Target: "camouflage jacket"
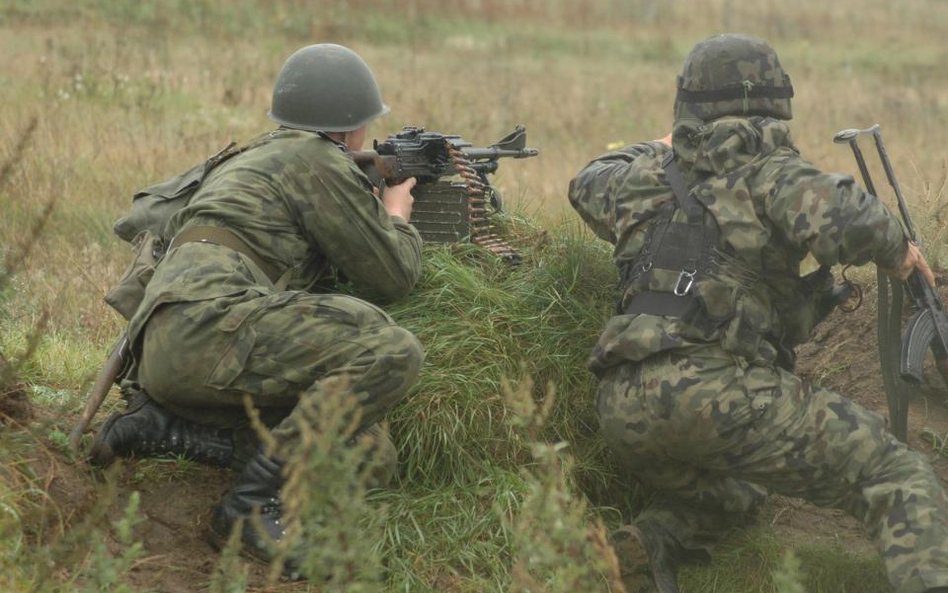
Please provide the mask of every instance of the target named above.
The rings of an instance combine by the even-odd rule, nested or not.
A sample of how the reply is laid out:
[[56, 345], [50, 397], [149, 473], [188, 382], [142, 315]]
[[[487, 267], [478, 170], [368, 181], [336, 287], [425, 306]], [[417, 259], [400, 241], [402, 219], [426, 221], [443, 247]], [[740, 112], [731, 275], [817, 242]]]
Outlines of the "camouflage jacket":
[[[373, 195], [370, 181], [338, 144], [316, 133], [280, 128], [253, 140], [245, 150], [212, 170], [186, 207], [176, 213], [169, 223], [171, 234], [191, 225], [222, 226], [239, 236], [257, 255], [283, 277], [287, 289], [329, 293], [334, 288], [337, 274], [341, 274], [360, 294], [390, 298], [401, 297], [411, 290], [421, 274], [421, 239], [416, 229], [400, 218], [390, 216], [379, 199]], [[220, 306], [274, 292], [276, 286], [249, 258], [227, 248], [201, 243], [186, 243], [172, 248], [159, 264], [137, 312], [130, 321], [129, 338], [133, 341], [155, 308], [164, 303], [202, 301], [221, 298]]]
[[[720, 345], [727, 351], [759, 364], [774, 364], [781, 349], [790, 349], [807, 339], [815, 323], [814, 298], [801, 279], [801, 264], [809, 254], [822, 266], [873, 262], [892, 269], [903, 259], [907, 243], [900, 222], [878, 198], [864, 192], [849, 175], [823, 173], [798, 155], [785, 122], [766, 117], [725, 117], [706, 123], [696, 120], [678, 120], [673, 130], [673, 144], [688, 187], [705, 209], [704, 225], [717, 225], [720, 233], [713, 272], [695, 284], [694, 291], [711, 323], [698, 327], [673, 316], [619, 313], [609, 320], [591, 357], [590, 368], [596, 372], [625, 361], [639, 361], [659, 351]], [[569, 201], [597, 236], [615, 245], [613, 257], [621, 271], [638, 259], [657, 213], [675, 201], [661, 162], [669, 147], [657, 142], [646, 142], [604, 154], [585, 167], [570, 183]], [[675, 279], [658, 276], [644, 289], [670, 293]], [[626, 279], [622, 302], [644, 287]], [[673, 220], [684, 219], [679, 208]]]

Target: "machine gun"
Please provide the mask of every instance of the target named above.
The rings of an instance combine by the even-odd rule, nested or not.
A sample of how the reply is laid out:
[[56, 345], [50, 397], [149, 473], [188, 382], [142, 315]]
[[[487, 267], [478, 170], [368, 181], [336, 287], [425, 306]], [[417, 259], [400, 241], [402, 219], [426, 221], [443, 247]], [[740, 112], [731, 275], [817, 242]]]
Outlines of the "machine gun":
[[382, 142], [375, 140], [372, 151], [355, 151], [350, 153], [357, 164], [364, 168], [375, 168], [384, 180], [390, 183], [397, 183], [409, 177], [415, 177], [420, 185], [433, 182], [444, 176], [463, 174], [468, 168], [480, 175], [497, 172], [499, 158], [527, 158], [539, 155], [538, 149], [526, 147], [526, 128], [518, 125], [512, 133], [486, 148], [475, 148], [457, 135], [446, 135], [435, 132], [426, 132], [424, 128], [408, 126], [398, 133], [390, 136]]
[[[418, 127], [408, 127], [380, 142], [375, 140], [372, 151], [354, 151], [349, 154], [377, 185], [398, 183], [409, 177], [415, 177], [418, 183], [412, 191], [415, 199], [411, 221], [426, 242], [444, 243], [470, 241], [487, 249], [512, 264], [520, 263], [520, 255], [492, 230], [490, 215], [503, 209], [500, 193], [491, 185], [487, 175], [497, 172], [499, 158], [521, 159], [538, 156], [539, 150], [526, 147], [526, 129], [517, 125], [514, 131], [488, 147], [476, 148], [459, 136], [426, 131]], [[451, 182], [450, 177], [459, 178]]]
[[[900, 282], [880, 272], [878, 276], [879, 284], [879, 353], [890, 413], [891, 428], [894, 435], [904, 442], [907, 437], [907, 412], [911, 388], [923, 381], [923, 364], [928, 351], [932, 352], [938, 372], [948, 385], [948, 317], [938, 294], [916, 268], [905, 282]], [[834, 135], [834, 143], [848, 143], [853, 152], [867, 191], [877, 196], [865, 159], [858, 144], [858, 136], [872, 135], [887, 179], [896, 196], [899, 210], [910, 241], [918, 243], [917, 234], [883, 142], [880, 126], [876, 124], [869, 128], [843, 130]], [[904, 292], [911, 297], [914, 312], [899, 340], [902, 304]], [[898, 360], [898, 373], [894, 363]]]

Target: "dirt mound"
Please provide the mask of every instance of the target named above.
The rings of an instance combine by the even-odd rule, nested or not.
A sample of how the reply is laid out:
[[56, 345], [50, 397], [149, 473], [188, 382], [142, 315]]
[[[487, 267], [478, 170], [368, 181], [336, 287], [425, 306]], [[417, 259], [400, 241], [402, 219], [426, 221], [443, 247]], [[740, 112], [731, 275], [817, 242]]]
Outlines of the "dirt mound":
[[137, 533], [145, 548], [144, 560], [139, 563], [132, 572], [131, 582], [144, 590], [153, 590], [171, 593], [182, 593], [203, 589], [218, 564], [218, 553], [205, 541], [204, 536], [210, 511], [233, 479], [230, 471], [215, 468], [191, 467], [180, 473], [158, 471], [154, 476], [142, 475], [140, 464], [128, 463], [123, 466], [119, 480], [123, 494], [112, 506], [116, 519], [127, 504], [127, 493], [133, 491], [140, 492], [140, 512], [143, 519]]
[[[94, 527], [108, 534], [107, 547], [118, 558], [125, 550], [110, 526], [122, 518], [133, 492], [139, 492], [139, 516], [142, 520], [135, 530], [135, 538], [142, 542], [144, 551], [125, 576], [126, 581], [141, 590], [165, 593], [190, 593], [205, 591], [219, 560], [219, 553], [205, 541], [205, 531], [211, 510], [235, 478], [234, 471], [171, 459], [155, 459], [118, 462], [107, 470], [95, 469], [83, 461], [70, 459], [59, 446], [46, 438], [34, 436], [40, 446], [30, 447], [21, 462], [34, 488], [40, 487], [46, 495], [26, 520], [34, 540], [54, 549], [55, 571], [67, 578], [80, 569], [85, 553], [75, 550], [89, 542], [72, 543], [79, 531]], [[267, 586], [267, 567], [248, 561], [243, 563], [250, 591], [296, 591], [305, 588], [302, 583], [278, 583]], [[33, 426], [65, 425], [63, 421], [38, 408]]]

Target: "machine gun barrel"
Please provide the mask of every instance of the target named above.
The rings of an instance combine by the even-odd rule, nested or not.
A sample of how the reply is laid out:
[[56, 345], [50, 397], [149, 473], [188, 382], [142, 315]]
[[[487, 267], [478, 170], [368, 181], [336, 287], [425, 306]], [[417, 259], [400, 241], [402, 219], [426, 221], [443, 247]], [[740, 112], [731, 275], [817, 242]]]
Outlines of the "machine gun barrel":
[[486, 148], [462, 148], [461, 152], [468, 160], [480, 160], [487, 159], [494, 160], [499, 158], [508, 157], [517, 159], [533, 157], [539, 154], [538, 149], [533, 148], [511, 149], [506, 149], [495, 147], [488, 147]]

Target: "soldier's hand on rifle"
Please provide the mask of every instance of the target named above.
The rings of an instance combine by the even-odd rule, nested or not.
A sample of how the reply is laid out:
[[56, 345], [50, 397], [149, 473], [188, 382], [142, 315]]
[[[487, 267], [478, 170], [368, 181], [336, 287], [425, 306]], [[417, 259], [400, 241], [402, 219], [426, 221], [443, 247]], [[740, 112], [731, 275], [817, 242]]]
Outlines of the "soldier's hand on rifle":
[[934, 275], [930, 268], [926, 259], [916, 244], [910, 241], [907, 248], [906, 254], [899, 268], [894, 270], [890, 270], [889, 273], [901, 280], [907, 280], [914, 270], [918, 269], [921, 274], [933, 289], [936, 285]]
[[389, 215], [401, 217], [407, 222], [410, 221], [410, 217], [414, 200], [410, 190], [416, 185], [417, 180], [413, 177], [409, 177], [399, 184], [385, 186], [382, 193], [382, 202]]
[[658, 139], [654, 141], [659, 142], [668, 146], [672, 146], [672, 132], [669, 132], [665, 137]]

